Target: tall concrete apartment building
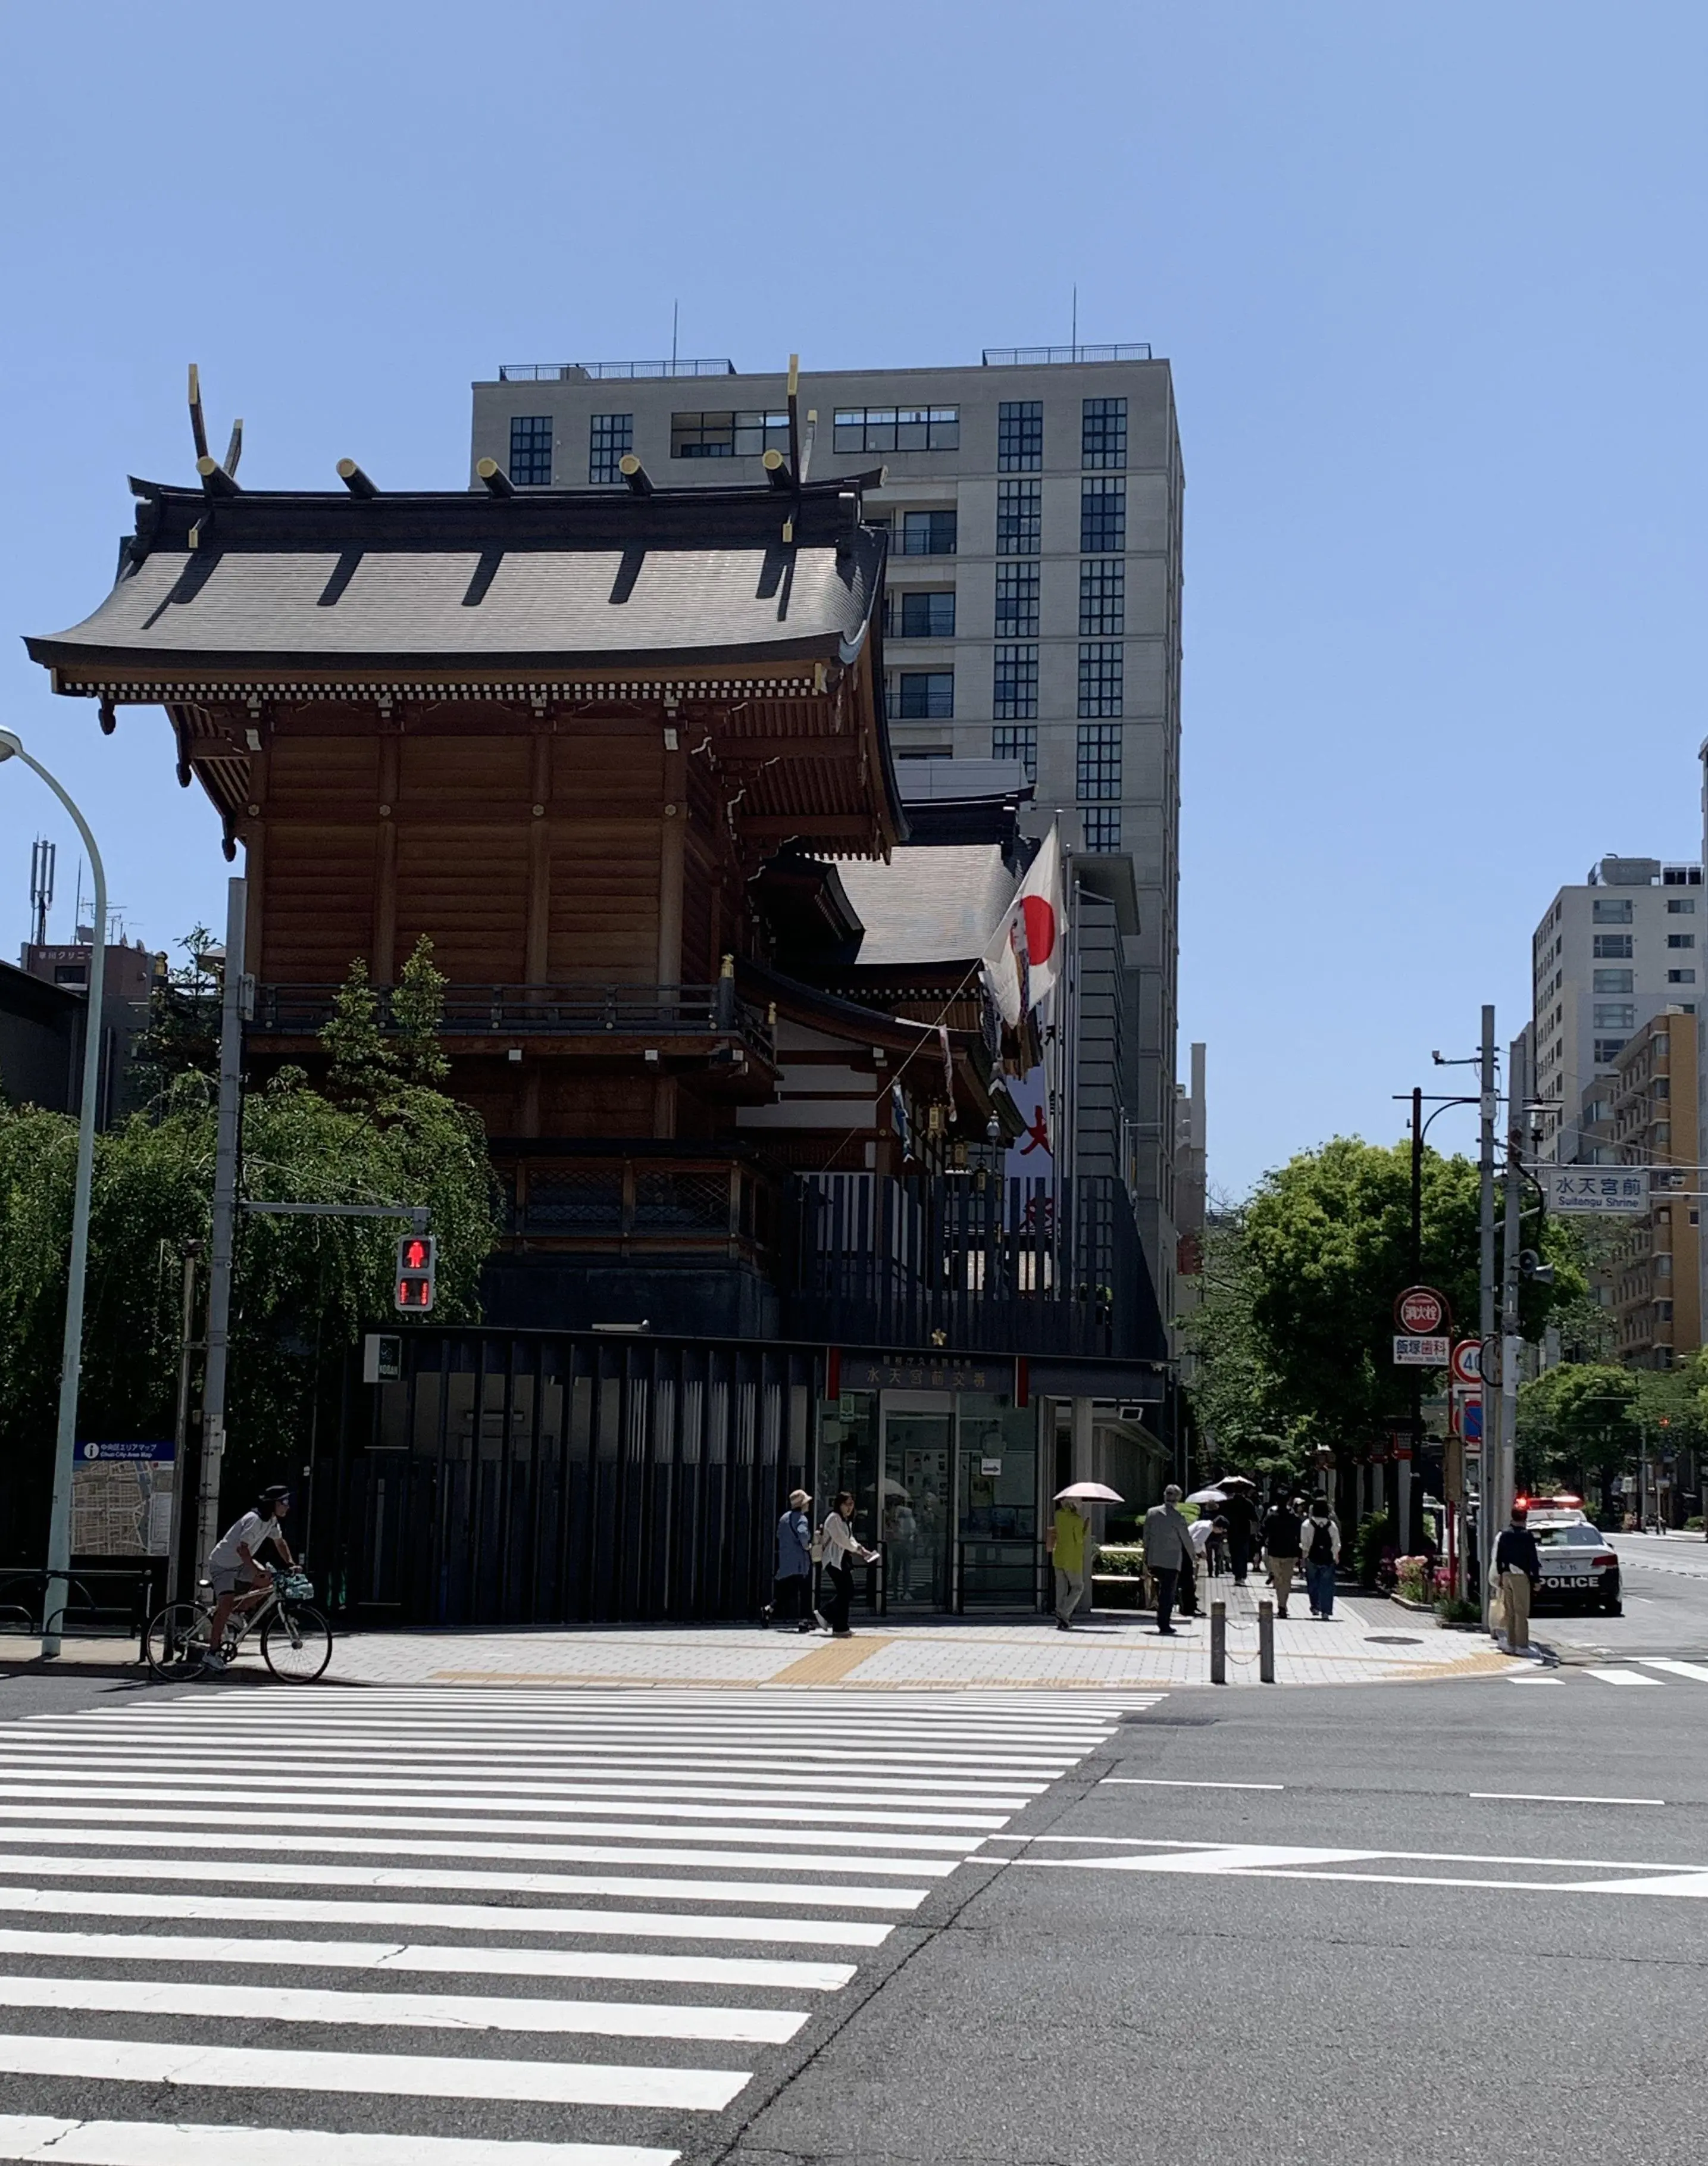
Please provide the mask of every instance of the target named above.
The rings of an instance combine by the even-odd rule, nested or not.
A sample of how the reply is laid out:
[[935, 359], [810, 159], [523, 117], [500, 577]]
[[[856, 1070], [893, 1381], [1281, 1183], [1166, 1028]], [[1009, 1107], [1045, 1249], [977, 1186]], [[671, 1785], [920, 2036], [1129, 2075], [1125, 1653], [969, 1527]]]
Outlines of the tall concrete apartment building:
[[[798, 396], [806, 464], [814, 481], [883, 468], [883, 484], [865, 494], [866, 516], [890, 528], [885, 679], [892, 739], [898, 758], [1019, 760], [1037, 786], [1025, 825], [1040, 831], [1057, 813], [1074, 849], [1130, 859], [1138, 896], [1139, 930], [1122, 938], [1138, 1007], [1140, 1100], [1130, 1113], [1136, 1207], [1163, 1317], [1174, 1314], [1177, 948], [1183, 471], [1170, 367], [1143, 346], [987, 350], [979, 366], [802, 373]], [[492, 458], [516, 488], [624, 488], [626, 457], [659, 489], [760, 481], [766, 453], [789, 454], [786, 373], [739, 373], [727, 360], [509, 365], [473, 388], [472, 459]]]
[[1536, 1095], [1555, 1107], [1543, 1121], [1542, 1155], [1563, 1164], [1612, 1157], [1605, 1128], [1612, 1081], [1625, 1048], [1650, 1019], [1672, 1007], [1694, 1017], [1703, 1001], [1708, 929], [1700, 864], [1664, 864], [1658, 858], [1605, 856], [1584, 883], [1560, 889], [1532, 938], [1533, 1003], [1531, 1041]]

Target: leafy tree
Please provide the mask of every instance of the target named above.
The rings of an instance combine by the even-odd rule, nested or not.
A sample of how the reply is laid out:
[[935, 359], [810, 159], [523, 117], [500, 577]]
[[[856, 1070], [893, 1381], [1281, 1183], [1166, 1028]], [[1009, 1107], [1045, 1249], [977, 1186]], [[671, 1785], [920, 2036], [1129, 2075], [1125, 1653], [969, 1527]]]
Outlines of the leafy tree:
[[149, 1020], [134, 1040], [127, 1084], [129, 1098], [134, 1106], [145, 1105], [184, 1072], [218, 1075], [219, 1026], [219, 972], [210, 959], [214, 936], [199, 922], [177, 944], [187, 961], [170, 968], [150, 995]]
[[353, 961], [345, 980], [335, 996], [332, 1015], [320, 1033], [320, 1043], [328, 1058], [327, 1096], [340, 1106], [375, 1115], [390, 1107], [399, 1080], [396, 1058], [381, 1028], [378, 1000], [371, 984], [366, 963], [359, 959]]
[[1610, 1479], [1641, 1449], [1642, 1383], [1637, 1372], [1609, 1363], [1564, 1363], [1552, 1367], [1519, 1387], [1516, 1458], [1521, 1484], [1551, 1486], [1564, 1481], [1581, 1494], [1598, 1493], [1604, 1510], [1608, 1507]]
[[424, 933], [403, 969], [390, 1002], [397, 1033], [395, 1058], [398, 1071], [404, 1084], [417, 1088], [439, 1088], [449, 1075], [450, 1064], [440, 1039], [447, 980], [432, 961], [432, 941]]

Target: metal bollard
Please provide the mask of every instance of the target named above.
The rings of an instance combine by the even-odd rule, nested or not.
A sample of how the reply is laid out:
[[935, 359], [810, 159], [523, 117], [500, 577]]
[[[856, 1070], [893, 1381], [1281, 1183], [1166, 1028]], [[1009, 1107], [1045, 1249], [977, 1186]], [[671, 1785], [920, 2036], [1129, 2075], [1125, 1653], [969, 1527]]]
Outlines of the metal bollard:
[[1226, 1682], [1226, 1604], [1220, 1600], [1212, 1603], [1210, 1609], [1210, 1681], [1213, 1685], [1225, 1685]]
[[1273, 1602], [1264, 1598], [1258, 1604], [1259, 1666], [1260, 1682], [1273, 1684], [1275, 1681], [1274, 1608]]

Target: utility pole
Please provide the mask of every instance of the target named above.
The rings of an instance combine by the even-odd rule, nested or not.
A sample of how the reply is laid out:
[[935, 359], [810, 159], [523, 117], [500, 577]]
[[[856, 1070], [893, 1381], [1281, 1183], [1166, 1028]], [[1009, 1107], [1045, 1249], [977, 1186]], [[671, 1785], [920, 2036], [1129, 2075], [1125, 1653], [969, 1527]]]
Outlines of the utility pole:
[[1494, 1178], [1496, 1099], [1494, 1006], [1485, 1004], [1483, 1009], [1479, 1068], [1479, 1323], [1484, 1409], [1484, 1434], [1478, 1490], [1479, 1597], [1486, 1621], [1494, 1539], [1490, 1469], [1498, 1463], [1498, 1434], [1491, 1434], [1491, 1418], [1500, 1404], [1493, 1388], [1497, 1377]]
[[[1414, 1555], [1421, 1545], [1414, 1538], [1414, 1495], [1421, 1498], [1423, 1449], [1422, 1371], [1414, 1367], [1410, 1373], [1410, 1424], [1411, 1461], [1398, 1469], [1399, 1515], [1395, 1530], [1399, 1553]], [[1411, 1093], [1410, 1207], [1410, 1285], [1417, 1286], [1422, 1279], [1422, 1229], [1421, 1183], [1423, 1147], [1423, 1092], [1415, 1086]]]
[[171, 1602], [184, 1598], [183, 1538], [188, 1474], [188, 1440], [196, 1290], [198, 1271], [204, 1246], [198, 1239], [186, 1242], [182, 1262], [181, 1334], [175, 1426], [174, 1476], [165, 1588], [166, 1600]]
[[239, 1171], [246, 923], [246, 882], [235, 877], [228, 882], [228, 905], [222, 997], [216, 1153], [212, 1210], [196, 1559], [197, 1570], [219, 1540], [230, 1309]]
[[1508, 1118], [1502, 1267], [1503, 1295], [1501, 1326], [1500, 1408], [1498, 1459], [1486, 1471], [1490, 1525], [1498, 1531], [1510, 1519], [1516, 1485], [1516, 1426], [1521, 1354], [1520, 1301], [1522, 1271], [1521, 1207], [1522, 1160], [1525, 1137], [1524, 1107], [1530, 1095], [1523, 1040], [1509, 1046], [1507, 1075]]

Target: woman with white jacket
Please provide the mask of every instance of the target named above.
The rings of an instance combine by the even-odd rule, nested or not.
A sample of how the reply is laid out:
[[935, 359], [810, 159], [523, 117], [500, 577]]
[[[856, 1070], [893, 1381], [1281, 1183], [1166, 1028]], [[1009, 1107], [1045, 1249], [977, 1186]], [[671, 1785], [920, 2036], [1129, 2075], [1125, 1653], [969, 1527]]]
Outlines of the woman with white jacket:
[[851, 1524], [856, 1501], [851, 1492], [844, 1491], [836, 1496], [834, 1509], [825, 1517], [821, 1530], [822, 1560], [830, 1590], [825, 1598], [825, 1613], [833, 1636], [852, 1636], [848, 1620], [852, 1593], [853, 1563], [868, 1564], [878, 1561], [878, 1552], [867, 1549], [854, 1535]]

